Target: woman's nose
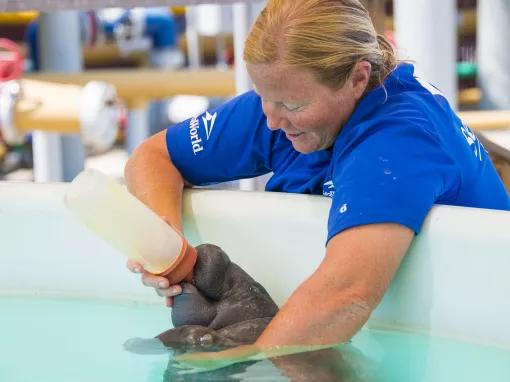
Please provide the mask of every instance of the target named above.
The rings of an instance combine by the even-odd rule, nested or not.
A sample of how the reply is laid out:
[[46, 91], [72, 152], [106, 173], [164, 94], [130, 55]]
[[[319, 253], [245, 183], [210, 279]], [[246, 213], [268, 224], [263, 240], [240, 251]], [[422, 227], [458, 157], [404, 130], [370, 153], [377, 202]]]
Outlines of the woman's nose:
[[274, 131], [276, 130], [281, 129], [282, 119], [274, 115], [267, 115], [267, 125], [269, 129]]
[[281, 113], [275, 105], [270, 105], [266, 102], [263, 102], [263, 109], [265, 116], [266, 114], [268, 129], [273, 130], [284, 129], [287, 124], [288, 126], [288, 122], [281, 114]]

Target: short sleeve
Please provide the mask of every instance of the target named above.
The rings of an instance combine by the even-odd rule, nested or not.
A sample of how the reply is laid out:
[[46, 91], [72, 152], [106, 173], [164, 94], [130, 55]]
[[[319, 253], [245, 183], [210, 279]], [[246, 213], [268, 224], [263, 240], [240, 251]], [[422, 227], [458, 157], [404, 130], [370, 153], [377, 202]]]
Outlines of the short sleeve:
[[167, 149], [172, 161], [187, 181], [194, 185], [204, 185], [258, 176], [271, 171], [271, 156], [274, 137], [271, 131], [267, 127], [267, 122], [262, 110], [260, 98], [253, 92], [248, 92], [229, 101], [217, 108], [168, 128], [166, 134]]
[[335, 187], [335, 191], [328, 221], [328, 240], [345, 229], [361, 225], [379, 223], [400, 223], [418, 233], [425, 218], [434, 203], [441, 197], [446, 197], [457, 192], [460, 175], [451, 157], [443, 150], [437, 137], [418, 124], [395, 120], [365, 130], [364, 136], [342, 150], [334, 158], [334, 167], [332, 178]]

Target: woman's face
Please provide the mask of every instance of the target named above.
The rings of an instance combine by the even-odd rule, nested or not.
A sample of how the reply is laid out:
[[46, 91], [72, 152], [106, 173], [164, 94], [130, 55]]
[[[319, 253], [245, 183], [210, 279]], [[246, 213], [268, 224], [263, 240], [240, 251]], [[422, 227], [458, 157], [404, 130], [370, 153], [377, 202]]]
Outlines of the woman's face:
[[281, 129], [297, 151], [307, 153], [328, 148], [332, 146], [343, 124], [348, 120], [354, 109], [357, 101], [362, 96], [350, 78], [341, 89], [334, 89], [320, 83], [309, 70], [285, 67], [281, 64], [247, 64], [247, 68], [254, 85], [255, 90], [262, 100], [262, 107], [267, 119], [268, 127], [272, 130]]

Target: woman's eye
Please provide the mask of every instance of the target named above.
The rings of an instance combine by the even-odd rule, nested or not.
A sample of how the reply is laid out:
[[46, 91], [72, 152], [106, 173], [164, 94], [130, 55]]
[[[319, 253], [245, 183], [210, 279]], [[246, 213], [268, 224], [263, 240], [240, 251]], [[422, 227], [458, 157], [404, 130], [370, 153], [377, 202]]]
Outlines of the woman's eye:
[[300, 111], [298, 110], [302, 108], [302, 106], [287, 104], [283, 103], [284, 108], [288, 111]]

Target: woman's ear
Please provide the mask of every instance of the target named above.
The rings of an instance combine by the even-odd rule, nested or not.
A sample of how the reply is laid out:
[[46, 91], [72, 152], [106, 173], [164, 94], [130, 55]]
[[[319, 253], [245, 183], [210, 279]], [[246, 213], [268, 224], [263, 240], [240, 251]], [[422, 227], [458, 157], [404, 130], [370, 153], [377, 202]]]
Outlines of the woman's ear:
[[371, 74], [371, 66], [370, 62], [366, 61], [361, 61], [356, 63], [351, 73], [350, 80], [350, 84], [352, 89], [353, 95], [356, 101], [360, 99], [364, 94], [369, 82]]

